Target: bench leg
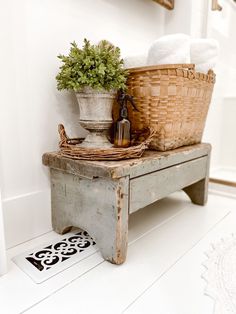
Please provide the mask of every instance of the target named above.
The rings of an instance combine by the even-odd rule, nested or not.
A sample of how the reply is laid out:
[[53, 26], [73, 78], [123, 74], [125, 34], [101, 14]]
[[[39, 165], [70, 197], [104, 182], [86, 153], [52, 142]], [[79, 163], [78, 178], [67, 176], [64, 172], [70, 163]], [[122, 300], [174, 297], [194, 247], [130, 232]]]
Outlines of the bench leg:
[[190, 198], [193, 203], [199, 205], [205, 205], [207, 201], [208, 195], [208, 177], [207, 177], [183, 189]]
[[207, 203], [208, 195], [209, 174], [210, 160], [210, 152], [208, 155], [208, 158], [206, 170], [206, 177], [199, 181], [191, 185], [186, 187], [183, 189], [190, 198], [193, 203], [199, 205], [204, 205]]
[[104, 259], [116, 264], [120, 264], [125, 261], [127, 252], [128, 232], [128, 199], [129, 179], [125, 177], [117, 180], [105, 179], [100, 178], [92, 180], [76, 176], [53, 169], [51, 169], [52, 212], [52, 219], [53, 229], [59, 233], [63, 233], [69, 230], [73, 226], [86, 230], [96, 243]]

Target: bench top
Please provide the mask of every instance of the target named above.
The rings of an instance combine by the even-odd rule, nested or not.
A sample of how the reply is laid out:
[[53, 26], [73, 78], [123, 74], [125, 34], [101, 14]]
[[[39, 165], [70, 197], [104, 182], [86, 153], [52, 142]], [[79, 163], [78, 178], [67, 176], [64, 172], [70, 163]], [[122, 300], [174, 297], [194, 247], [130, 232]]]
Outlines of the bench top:
[[182, 147], [174, 150], [163, 152], [147, 150], [141, 158], [116, 161], [98, 161], [76, 160], [61, 156], [59, 152], [51, 152], [43, 154], [43, 164], [48, 167], [64, 171], [72, 174], [91, 179], [99, 177], [105, 177], [114, 179], [129, 176], [132, 178], [146, 174], [175, 165], [208, 155], [211, 150], [211, 145], [204, 143]]

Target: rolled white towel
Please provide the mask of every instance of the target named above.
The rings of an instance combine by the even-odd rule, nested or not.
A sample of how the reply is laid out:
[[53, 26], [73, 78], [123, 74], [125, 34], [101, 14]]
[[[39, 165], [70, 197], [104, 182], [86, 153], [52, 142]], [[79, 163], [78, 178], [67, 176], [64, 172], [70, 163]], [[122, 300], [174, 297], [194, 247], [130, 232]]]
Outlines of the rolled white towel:
[[210, 60], [207, 61], [209, 62], [198, 64], [195, 65], [195, 69], [197, 72], [201, 72], [202, 73], [207, 74], [210, 69], [213, 70], [214, 70], [215, 67], [217, 63], [217, 58], [214, 58]]
[[201, 72], [206, 74], [207, 73], [209, 69], [213, 69], [216, 65], [218, 57], [219, 51], [219, 43], [214, 39], [193, 39], [191, 40], [190, 49], [190, 59], [191, 63], [194, 63], [196, 71]]
[[153, 42], [153, 43], [149, 49], [148, 54], [147, 61], [147, 65], [171, 64], [186, 63], [190, 63], [190, 36], [183, 34], [174, 34], [170, 35], [164, 36]]
[[126, 68], [130, 68], [146, 66], [147, 58], [146, 54], [141, 54], [143, 55], [139, 55], [129, 56], [124, 58], [124, 67]]

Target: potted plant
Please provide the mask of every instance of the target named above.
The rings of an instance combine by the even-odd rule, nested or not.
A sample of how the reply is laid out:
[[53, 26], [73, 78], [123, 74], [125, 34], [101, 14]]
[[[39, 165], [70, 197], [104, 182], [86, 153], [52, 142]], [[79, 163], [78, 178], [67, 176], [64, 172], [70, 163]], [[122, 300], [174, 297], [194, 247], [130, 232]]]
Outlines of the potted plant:
[[92, 45], [87, 39], [84, 39], [84, 44], [81, 50], [74, 41], [71, 45], [70, 51], [68, 56], [62, 55], [58, 56], [62, 63], [59, 73], [56, 77], [58, 90], [71, 90], [75, 91], [80, 110], [80, 124], [90, 132], [80, 146], [85, 147], [104, 148], [112, 146], [107, 137], [107, 133], [112, 124], [112, 108], [118, 89], [125, 89], [125, 85], [127, 76], [127, 72], [123, 67], [123, 61], [120, 56], [120, 49], [105, 40], [96, 45]]

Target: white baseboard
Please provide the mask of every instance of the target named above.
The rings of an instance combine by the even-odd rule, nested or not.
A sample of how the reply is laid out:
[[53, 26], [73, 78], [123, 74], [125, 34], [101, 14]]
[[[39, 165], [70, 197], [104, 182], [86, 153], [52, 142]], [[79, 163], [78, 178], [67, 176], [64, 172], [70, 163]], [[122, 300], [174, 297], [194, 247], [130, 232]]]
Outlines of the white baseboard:
[[219, 168], [213, 172], [212, 170], [210, 173], [210, 178], [217, 179], [225, 181], [234, 182], [236, 182], [236, 167], [222, 167], [220, 168]]
[[51, 221], [51, 204], [50, 189], [42, 191], [38, 191], [22, 195], [15, 197], [2, 200], [4, 220], [5, 233], [6, 243], [6, 247], [9, 248], [36, 237], [41, 235], [52, 230]]
[[229, 186], [216, 183], [210, 182], [209, 185], [209, 193], [218, 195], [226, 197], [235, 198], [236, 200], [236, 188], [234, 187]]

